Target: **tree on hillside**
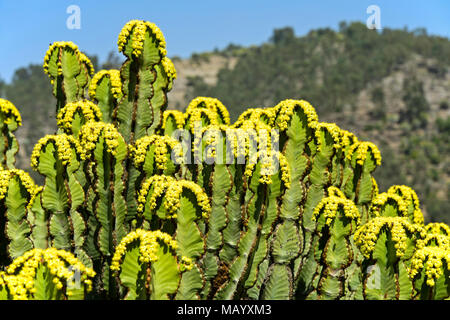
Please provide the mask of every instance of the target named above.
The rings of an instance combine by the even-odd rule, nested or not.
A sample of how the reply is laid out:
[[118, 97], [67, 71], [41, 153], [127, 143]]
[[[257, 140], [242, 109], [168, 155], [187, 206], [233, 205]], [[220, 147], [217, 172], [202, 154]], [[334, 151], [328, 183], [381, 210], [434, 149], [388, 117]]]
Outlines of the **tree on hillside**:
[[426, 128], [428, 121], [428, 112], [430, 111], [430, 107], [425, 97], [423, 86], [422, 82], [415, 78], [410, 79], [406, 78], [403, 83], [403, 89], [404, 93], [403, 100], [405, 104], [406, 108], [400, 114], [399, 122], [407, 122], [411, 125], [413, 129]]
[[278, 46], [280, 45], [284, 45], [289, 44], [295, 39], [294, 31], [292, 27], [286, 27], [282, 28], [273, 30], [273, 34], [271, 38], [270, 37], [270, 42], [271, 42]]

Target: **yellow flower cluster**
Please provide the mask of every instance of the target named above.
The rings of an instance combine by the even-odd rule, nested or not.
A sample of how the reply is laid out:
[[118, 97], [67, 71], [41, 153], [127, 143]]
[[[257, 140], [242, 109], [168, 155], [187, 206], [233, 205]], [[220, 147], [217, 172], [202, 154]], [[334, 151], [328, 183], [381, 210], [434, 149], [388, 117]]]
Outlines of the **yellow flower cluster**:
[[374, 177], [372, 177], [372, 181], [373, 189], [374, 189], [372, 198], [377, 197], [379, 194], [379, 188], [377, 183]]
[[210, 201], [207, 195], [200, 186], [195, 183], [191, 181], [183, 180], [179, 180], [171, 184], [168, 188], [165, 195], [165, 203], [167, 211], [172, 214], [176, 214], [177, 211], [180, 207], [180, 198], [182, 193], [185, 188], [193, 192], [196, 198], [198, 204], [202, 211], [203, 218], [207, 219], [211, 211]]
[[[165, 192], [170, 185], [177, 183], [175, 179], [169, 176], [163, 175], [154, 175], [144, 181], [138, 194], [137, 205], [138, 203], [137, 210], [140, 214], [144, 212], [145, 205], [148, 201], [151, 210], [155, 210], [157, 205], [157, 201], [160, 196]], [[153, 185], [153, 191], [151, 195], [151, 198], [147, 200], [147, 196], [149, 191]]]
[[385, 193], [378, 194], [378, 196], [372, 200], [370, 211], [376, 216], [381, 216], [384, 208], [386, 204], [391, 203], [396, 203], [398, 210], [398, 216], [403, 217], [408, 217], [408, 208], [406, 202], [402, 198], [402, 197], [394, 193], [384, 192]]
[[[72, 50], [79, 58], [80, 56], [80, 52], [78, 48], [73, 42], [59, 41], [60, 42], [56, 42], [52, 43], [46, 53], [44, 60], [44, 66], [43, 64], [44, 72], [47, 73], [50, 77], [49, 68], [49, 62], [52, 54], [55, 49], [59, 50], [62, 49], [68, 48]], [[62, 75], [62, 66], [61, 61], [58, 60], [58, 75]]]
[[29, 292], [25, 286], [29, 281], [28, 279], [22, 276], [16, 275], [9, 275], [3, 271], [0, 271], [0, 286], [6, 287], [9, 294], [13, 300], [29, 300]]
[[[258, 108], [249, 108], [247, 109], [241, 113], [235, 123], [234, 123], [230, 126], [234, 128], [239, 128], [245, 120], [250, 120], [255, 121], [255, 117], [251, 117], [256, 113], [258, 113]], [[258, 119], [260, 118], [258, 117], [257, 117]]]
[[154, 152], [155, 156], [155, 160], [157, 169], [164, 170], [166, 169], [166, 164], [168, 160], [168, 154], [170, 158], [169, 149], [174, 150], [177, 157], [176, 162], [179, 163], [178, 161], [182, 160], [183, 152], [181, 145], [178, 141], [168, 136], [153, 135], [149, 136], [145, 136], [137, 140], [134, 146], [130, 146], [130, 152], [134, 160], [135, 167], [139, 167], [145, 160], [148, 149], [151, 144], [155, 146]]
[[291, 118], [294, 113], [298, 107], [302, 109], [307, 118], [307, 123], [310, 128], [314, 128], [318, 121], [318, 117], [316, 112], [313, 106], [308, 102], [304, 100], [298, 100], [288, 99], [283, 101], [282, 101], [277, 105], [274, 108], [278, 115], [277, 121], [278, 127], [282, 131], [286, 130], [289, 124]]
[[88, 74], [91, 76], [93, 75], [95, 71], [92, 63], [90, 60], [84, 53], [80, 52], [79, 57], [79, 61], [85, 65], [87, 69]]
[[[139, 254], [140, 252], [139, 261], [142, 263], [149, 263], [157, 261], [159, 258], [157, 254], [158, 250], [162, 244], [166, 244], [173, 255], [176, 256], [177, 243], [169, 234], [158, 231], [149, 231], [138, 229], [131, 232], [124, 237], [116, 248], [112, 261], [110, 269], [114, 271], [119, 271], [121, 267], [121, 261], [127, 250], [127, 246], [134, 242], [139, 241]], [[181, 257], [181, 269], [186, 270], [190, 270], [192, 267], [192, 261], [186, 257]]]
[[447, 269], [450, 264], [450, 252], [448, 248], [432, 247], [426, 247], [416, 250], [411, 260], [409, 271], [410, 278], [413, 279], [425, 268], [425, 272], [426, 284], [431, 287], [435, 286], [435, 281], [439, 278], [444, 274], [443, 265], [443, 261], [446, 261]]
[[81, 158], [84, 160], [88, 159], [91, 155], [91, 153], [95, 148], [98, 141], [102, 134], [107, 147], [107, 151], [114, 156], [117, 154], [117, 150], [121, 136], [113, 124], [107, 124], [103, 122], [96, 122], [90, 121], [84, 125], [80, 130], [79, 139], [80, 140], [79, 151]]
[[162, 128], [164, 129], [168, 117], [172, 116], [174, 118], [176, 125], [177, 128], [180, 129], [184, 127], [185, 123], [185, 117], [183, 112], [176, 110], [165, 110], [163, 114], [163, 121]]
[[401, 196], [406, 205], [411, 204], [412, 204], [414, 209], [413, 214], [413, 219], [414, 223], [420, 224], [424, 225], [424, 218], [422, 213], [420, 209], [420, 205], [418, 197], [415, 191], [411, 188], [407, 186], [401, 185], [397, 185], [390, 187], [387, 192], [392, 194], [396, 194]]
[[317, 122], [315, 126], [315, 132], [314, 130], [315, 137], [317, 141], [317, 148], [318, 152], [320, 152], [322, 147], [321, 131], [328, 132], [332, 138], [334, 143], [333, 146], [336, 150], [341, 148], [341, 131], [339, 127], [335, 124], [333, 123], [319, 123]]
[[100, 121], [102, 118], [102, 114], [98, 106], [92, 102], [88, 100], [79, 100], [81, 101], [72, 102], [67, 104], [58, 112], [57, 117], [57, 125], [65, 131], [66, 133], [71, 134], [72, 132], [72, 126], [74, 118], [75, 113], [79, 111], [83, 116], [86, 122], [91, 121]]
[[190, 122], [190, 130], [193, 134], [195, 130], [195, 126], [196, 122], [197, 122], [201, 123], [203, 117], [208, 121], [207, 125], [219, 125], [219, 123], [217, 117], [217, 113], [209, 109], [203, 108], [197, 108], [185, 113], [186, 122]]
[[163, 57], [161, 61], [161, 63], [163, 67], [166, 74], [170, 81], [172, 81], [177, 78], [177, 73], [174, 65], [172, 61], [167, 57]]
[[198, 154], [202, 148], [202, 140], [206, 146], [211, 146], [208, 151], [207, 157], [216, 157], [216, 149], [220, 140], [220, 136], [230, 128], [226, 125], [207, 125], [209, 126], [202, 127], [200, 131], [195, 136], [194, 134], [194, 139], [192, 145], [192, 150], [194, 154]]
[[28, 208], [31, 207], [36, 196], [42, 189], [42, 187], [36, 185], [28, 173], [22, 170], [18, 169], [12, 169], [10, 170], [0, 170], [0, 200], [2, 200], [6, 195], [10, 181], [13, 178], [17, 176], [24, 187], [27, 191], [30, 197], [28, 201]]
[[55, 147], [57, 153], [58, 159], [60, 159], [63, 165], [69, 165], [72, 157], [72, 147], [76, 150], [80, 148], [77, 140], [72, 136], [64, 134], [60, 134], [58, 135], [48, 135], [40, 139], [34, 148], [31, 157], [31, 165], [34, 169], [38, 169], [39, 160], [42, 149], [49, 143], [53, 143]]
[[0, 98], [0, 111], [3, 115], [5, 124], [9, 124], [13, 120], [18, 124], [16, 125], [21, 126], [22, 122], [22, 120], [19, 112], [17, 109], [10, 101]]
[[220, 131], [214, 130], [207, 130], [205, 135], [203, 137], [205, 140], [205, 145], [208, 146], [212, 146], [207, 150], [208, 152], [207, 157], [213, 158], [216, 157], [217, 152], [216, 152], [220, 139]]
[[426, 232], [429, 233], [437, 234], [441, 234], [445, 235], [450, 236], [450, 228], [447, 224], [443, 223], [439, 223], [433, 222], [435, 223], [428, 223], [425, 227]]
[[[353, 201], [349, 200], [344, 197], [333, 195], [331, 195], [322, 199], [319, 203], [314, 210], [312, 218], [313, 221], [316, 221], [320, 214], [323, 213], [325, 220], [325, 224], [330, 226], [333, 221], [336, 217], [341, 208], [344, 216], [350, 219], [355, 220], [357, 225], [360, 223], [360, 215], [359, 211]], [[333, 189], [328, 189], [329, 194], [339, 194], [338, 190], [337, 188]]]
[[92, 79], [89, 88], [89, 95], [92, 100], [96, 99], [96, 92], [99, 82], [105, 77], [109, 77], [111, 85], [111, 92], [114, 98], [118, 100], [122, 97], [122, 84], [120, 76], [120, 71], [112, 69], [113, 70], [102, 70], [96, 73]]
[[8, 188], [10, 177], [10, 172], [9, 174], [8, 170], [0, 170], [0, 200], [1, 200], [5, 197], [8, 190]]
[[338, 188], [334, 186], [329, 186], [327, 190], [328, 196], [334, 196], [342, 198], [346, 198], [345, 194]]
[[[37, 268], [43, 264], [47, 267], [54, 278], [52, 280], [58, 290], [63, 290], [64, 284], [74, 276], [74, 270], [79, 270], [81, 273], [81, 282], [85, 284], [88, 292], [92, 290], [92, 282], [91, 278], [95, 277], [95, 272], [90, 268], [85, 267], [72, 253], [54, 248], [49, 248], [45, 249], [33, 249], [26, 252], [23, 256], [16, 258], [8, 267], [6, 272], [10, 275], [19, 276], [22, 280], [27, 291], [32, 294], [36, 292], [34, 285]], [[70, 265], [71, 270], [68, 269]]]
[[[227, 108], [223, 105], [221, 101], [215, 98], [205, 97], [195, 97], [189, 104], [186, 110], [186, 114], [189, 115], [196, 113], [195, 110], [200, 109], [206, 109], [211, 110], [216, 117], [220, 114], [222, 117], [224, 124], [229, 125], [230, 123], [230, 117]], [[214, 122], [210, 120], [210, 124], [219, 124], [217, 118]]]
[[166, 48], [166, 44], [164, 36], [160, 29], [153, 23], [139, 20], [132, 20], [127, 22], [121, 31], [118, 38], [118, 47], [120, 52], [123, 52], [124, 47], [129, 40], [133, 41], [132, 42], [133, 52], [132, 52], [135, 57], [139, 57], [142, 53], [143, 48], [144, 46], [145, 32], [150, 31], [150, 36], [154, 35], [157, 41], [158, 50], [163, 58], [167, 53]]
[[271, 176], [276, 174], [274, 165], [277, 161], [282, 174], [281, 178], [286, 188], [290, 188], [291, 181], [290, 178], [290, 170], [288, 162], [286, 158], [282, 153], [272, 150], [268, 152], [266, 151], [258, 151], [252, 159], [247, 159], [247, 163], [245, 168], [244, 175], [248, 177], [252, 175], [256, 165], [258, 158], [261, 164], [260, 174], [261, 176], [258, 182], [265, 184], [271, 184], [272, 182]]
[[351, 160], [356, 149], [356, 159], [358, 164], [362, 166], [363, 165], [365, 160], [366, 160], [369, 149], [370, 149], [374, 157], [376, 165], [379, 166], [381, 165], [381, 160], [382, 160], [380, 151], [379, 150], [376, 145], [370, 142], [363, 142], [359, 141], [354, 144], [350, 146], [347, 156], [348, 159]]
[[446, 248], [450, 250], [450, 237], [446, 235], [433, 233], [427, 233], [423, 239], [419, 239], [417, 242], [416, 247], [419, 249], [426, 247], [430, 247], [435, 246], [442, 248]]
[[425, 232], [421, 226], [409, 223], [406, 217], [377, 217], [370, 220], [365, 224], [358, 228], [354, 235], [355, 243], [366, 258], [369, 258], [374, 249], [380, 233], [384, 231], [390, 231], [396, 252], [397, 257], [402, 257], [405, 253], [407, 246], [408, 233], [411, 235], [417, 232], [422, 235]]
[[358, 142], [358, 138], [352, 133], [346, 130], [340, 129], [341, 137], [341, 144], [344, 149], [347, 150], [347, 148], [354, 144]]
[[[49, 62], [52, 54], [54, 50], [58, 50], [58, 54], [62, 49], [67, 49], [72, 50], [75, 54], [77, 58], [80, 63], [85, 65], [89, 74], [92, 75], [94, 72], [94, 67], [89, 59], [86, 55], [79, 51], [78, 47], [72, 42], [59, 41], [61, 42], [56, 42], [50, 45], [50, 46], [46, 53], [44, 60], [43, 68], [45, 73], [51, 77], [49, 70]], [[57, 71], [58, 75], [62, 75], [62, 62], [58, 59], [57, 65], [58, 69]], [[51, 81], [53, 85], [53, 78]]]
[[237, 128], [241, 127], [246, 120], [250, 120], [252, 122], [261, 122], [265, 123], [270, 127], [274, 125], [276, 117], [276, 108], [249, 108], [242, 113], [239, 117], [237, 121], [232, 125], [233, 128]]
[[228, 127], [226, 131], [234, 156], [237, 157], [245, 156], [247, 157], [252, 156], [250, 150], [255, 151], [255, 146], [259, 152], [270, 152], [272, 149], [272, 144], [278, 145], [279, 141], [279, 135], [278, 131], [259, 119], [243, 119], [240, 123], [239, 121]]

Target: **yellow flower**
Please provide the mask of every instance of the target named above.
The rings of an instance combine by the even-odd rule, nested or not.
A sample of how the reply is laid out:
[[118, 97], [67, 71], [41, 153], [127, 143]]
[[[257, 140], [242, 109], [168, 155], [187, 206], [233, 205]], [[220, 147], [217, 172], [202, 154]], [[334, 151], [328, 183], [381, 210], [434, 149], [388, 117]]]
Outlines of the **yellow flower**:
[[401, 196], [406, 206], [412, 206], [413, 210], [412, 215], [412, 219], [414, 223], [424, 225], [424, 218], [422, 213], [420, 209], [420, 205], [419, 200], [415, 191], [411, 188], [407, 186], [401, 185], [396, 185], [389, 188], [387, 192], [391, 194], [395, 194]]
[[[209, 123], [215, 125], [221, 124], [230, 125], [230, 118], [229, 113], [226, 107], [219, 100], [215, 98], [205, 97], [195, 97], [189, 104], [186, 110], [186, 116], [194, 114], [194, 118], [199, 116], [198, 115], [203, 113], [195, 110], [202, 109], [206, 109], [212, 112], [205, 115], [211, 118]], [[190, 121], [192, 122], [196, 120], [202, 120], [200, 119], [194, 119]], [[216, 120], [211, 120], [213, 117]]]
[[161, 63], [164, 69], [164, 71], [169, 79], [169, 81], [172, 81], [177, 78], [177, 75], [175, 67], [172, 61], [167, 57], [163, 57], [161, 61]]
[[380, 152], [376, 145], [370, 142], [363, 142], [359, 141], [351, 145], [347, 154], [347, 156], [348, 160], [352, 160], [353, 155], [356, 151], [356, 163], [362, 166], [364, 164], [370, 149], [370, 151], [373, 156], [375, 160], [375, 164], [378, 166], [382, 165], [381, 164], [381, 160], [382, 160]]
[[[46, 53], [44, 60], [43, 68], [45, 73], [51, 78], [53, 83], [54, 79], [50, 72], [49, 67], [49, 63], [52, 56], [55, 50], [57, 50], [57, 55], [59, 57], [62, 50], [73, 51], [78, 60], [80, 65], [84, 65], [87, 69], [88, 74], [91, 75], [95, 72], [92, 64], [86, 55], [79, 51], [78, 47], [72, 42], [60, 41], [62, 42], [56, 42], [50, 45], [50, 46]], [[60, 59], [58, 58], [57, 67], [57, 74], [62, 76], [62, 64]]]
[[428, 223], [425, 227], [426, 232], [429, 233], [437, 234], [441, 234], [445, 235], [450, 236], [450, 228], [447, 224], [434, 222], [435, 223]]
[[[145, 206], [148, 201], [150, 210], [155, 210], [157, 205], [157, 201], [166, 191], [169, 185], [177, 183], [175, 179], [169, 176], [161, 175], [154, 175], [144, 181], [139, 192], [138, 191], [138, 196], [137, 203], [138, 201], [137, 211], [142, 214], [144, 211]], [[153, 187], [153, 191], [152, 191], [150, 199], [147, 199], [147, 197], [151, 187]]]
[[332, 138], [334, 142], [333, 147], [336, 149], [340, 149], [342, 148], [341, 143], [341, 131], [339, 127], [335, 124], [333, 123], [316, 123], [314, 132], [317, 143], [317, 149], [320, 153], [322, 146], [322, 141], [321, 134], [320, 134], [322, 131], [329, 134]]
[[211, 211], [210, 201], [208, 197], [202, 188], [198, 185], [191, 181], [183, 180], [178, 180], [176, 183], [170, 184], [167, 190], [165, 197], [166, 203], [165, 201], [166, 210], [174, 215], [180, 206], [180, 200], [183, 189], [187, 189], [191, 191], [196, 197], [197, 203], [202, 210], [202, 214], [203, 218], [207, 219]]
[[340, 190], [335, 187], [329, 187], [328, 190], [329, 196], [322, 199], [319, 203], [315, 208], [313, 212], [312, 220], [315, 222], [322, 213], [324, 217], [326, 225], [330, 225], [338, 215], [339, 212], [342, 212], [344, 216], [350, 219], [355, 220], [357, 225], [360, 223], [360, 213], [356, 206], [354, 202], [350, 200], [345, 198], [344, 194]]
[[264, 151], [258, 151], [254, 157], [247, 159], [247, 163], [245, 168], [244, 175], [248, 177], [252, 175], [256, 165], [258, 158], [261, 165], [260, 174], [261, 176], [258, 182], [265, 184], [271, 184], [272, 182], [271, 176], [277, 173], [275, 169], [276, 164], [278, 163], [281, 170], [282, 175], [281, 180], [283, 181], [286, 188], [290, 188], [290, 170], [288, 162], [284, 155], [281, 153], [272, 150], [268, 152]]
[[450, 264], [450, 252], [448, 248], [432, 247], [423, 247], [415, 252], [411, 260], [409, 271], [410, 278], [413, 279], [425, 268], [425, 276], [426, 284], [431, 287], [435, 286], [436, 280], [441, 277], [444, 273], [443, 267], [444, 267], [443, 263], [445, 260], [447, 268]]
[[[394, 193], [384, 192], [377, 195], [372, 201], [370, 209], [371, 213], [376, 217], [381, 216], [385, 214], [385, 207], [389, 204], [394, 204], [397, 208], [397, 212], [399, 217], [409, 217], [408, 210], [408, 206], [405, 200], [400, 196]], [[416, 218], [411, 220], [412, 223], [416, 223], [423, 224], [419, 219]]]
[[47, 267], [52, 277], [51, 281], [55, 284], [56, 288], [60, 290], [64, 289], [63, 283], [67, 283], [74, 275], [75, 269], [81, 272], [81, 281], [86, 285], [87, 291], [90, 291], [89, 283], [91, 283], [89, 279], [95, 277], [95, 272], [90, 268], [84, 266], [72, 253], [54, 248], [48, 248], [46, 249], [35, 249], [25, 252], [23, 256], [17, 258], [8, 266], [7, 271], [8, 276], [17, 278], [12, 286], [16, 295], [18, 294], [17, 291], [26, 298], [36, 292], [34, 285], [37, 269], [41, 266]]
[[82, 160], [86, 160], [92, 155], [92, 151], [96, 148], [97, 143], [100, 137], [103, 136], [106, 146], [106, 151], [115, 157], [117, 154], [117, 149], [120, 143], [125, 143], [122, 137], [119, 133], [116, 127], [112, 124], [107, 124], [103, 122], [96, 122], [90, 121], [84, 125], [80, 130], [79, 137], [80, 142], [79, 145], [79, 152]]
[[318, 121], [318, 117], [316, 112], [313, 106], [308, 102], [304, 100], [296, 100], [288, 99], [283, 101], [282, 101], [274, 107], [275, 111], [278, 115], [277, 120], [277, 126], [281, 131], [285, 131], [288, 127], [288, 126], [293, 114], [299, 109], [304, 113], [307, 118], [307, 126], [313, 129]]
[[164, 129], [168, 118], [172, 118], [175, 120], [176, 128], [179, 129], [183, 128], [185, 124], [185, 118], [184, 114], [180, 111], [176, 110], [165, 110], [163, 114], [163, 121], [162, 128]]
[[249, 108], [242, 113], [239, 117], [237, 121], [231, 126], [234, 128], [238, 128], [242, 126], [244, 122], [248, 120], [252, 122], [261, 122], [266, 124], [270, 127], [274, 126], [276, 115], [276, 108]]
[[156, 165], [156, 169], [165, 170], [167, 161], [170, 159], [172, 150], [174, 150], [177, 157], [177, 159], [174, 159], [176, 163], [181, 163], [178, 161], [182, 161], [183, 151], [180, 143], [176, 140], [168, 136], [150, 135], [152, 136], [146, 136], [137, 140], [134, 146], [130, 146], [131, 155], [134, 160], [134, 164], [137, 168], [143, 163], [144, 163], [146, 155], [149, 150], [150, 146], [155, 146], [154, 152]]
[[22, 122], [22, 120], [19, 112], [17, 109], [10, 101], [0, 98], [0, 111], [3, 115], [4, 119], [4, 123], [7, 124], [11, 122], [14, 119], [18, 126], [21, 126]]
[[100, 82], [105, 78], [109, 78], [111, 85], [111, 92], [113, 96], [117, 100], [121, 98], [123, 94], [122, 91], [122, 82], [120, 76], [120, 70], [101, 70], [95, 74], [91, 81], [89, 88], [89, 95], [92, 100], [97, 100], [96, 93], [97, 88]]
[[40, 139], [34, 148], [31, 157], [31, 167], [37, 170], [39, 162], [39, 159], [41, 155], [41, 151], [50, 143], [54, 145], [57, 156], [61, 161], [63, 165], [69, 165], [71, 161], [72, 155], [72, 150], [76, 150], [80, 148], [77, 140], [72, 136], [64, 134], [60, 134], [58, 135], [48, 135]]
[[72, 126], [75, 114], [78, 112], [83, 116], [86, 122], [91, 121], [100, 121], [102, 118], [102, 114], [98, 106], [88, 100], [82, 100], [66, 104], [58, 113], [57, 118], [57, 125], [61, 128], [68, 134], [72, 134]]
[[23, 187], [27, 190], [28, 196], [28, 203], [27, 207], [29, 208], [31, 207], [36, 196], [42, 189], [42, 187], [36, 185], [28, 173], [22, 170], [18, 169], [12, 169], [10, 170], [0, 170], [0, 200], [4, 199], [8, 190], [8, 187], [11, 179], [13, 179], [17, 177]]
[[420, 238], [424, 236], [424, 230], [420, 225], [412, 224], [408, 221], [406, 217], [377, 217], [370, 220], [365, 224], [358, 228], [354, 235], [355, 243], [366, 258], [370, 258], [375, 246], [381, 232], [389, 231], [396, 250], [397, 257], [401, 257], [405, 254], [407, 247], [407, 239], [414, 237]]
[[[161, 245], [166, 244], [172, 255], [176, 256], [177, 243], [169, 234], [158, 231], [146, 231], [142, 229], [138, 229], [131, 232], [124, 237], [116, 248], [112, 261], [110, 269], [114, 271], [119, 271], [121, 267], [121, 262], [124, 255], [126, 254], [127, 248], [131, 243], [139, 242], [139, 254], [140, 252], [139, 261], [142, 263], [151, 263], [156, 261], [159, 259], [157, 252]], [[192, 266], [192, 260], [186, 257], [179, 257], [180, 264], [183, 266], [182, 269], [189, 270]]]
[[155, 24], [148, 22], [137, 20], [131, 20], [124, 26], [119, 35], [118, 42], [119, 51], [124, 52], [124, 48], [127, 42], [131, 41], [133, 50], [132, 53], [135, 57], [139, 57], [142, 53], [144, 46], [145, 33], [148, 31], [150, 36], [154, 36], [157, 41], [157, 45], [161, 56], [163, 57], [167, 55], [166, 47], [166, 43], [163, 34], [159, 28]]

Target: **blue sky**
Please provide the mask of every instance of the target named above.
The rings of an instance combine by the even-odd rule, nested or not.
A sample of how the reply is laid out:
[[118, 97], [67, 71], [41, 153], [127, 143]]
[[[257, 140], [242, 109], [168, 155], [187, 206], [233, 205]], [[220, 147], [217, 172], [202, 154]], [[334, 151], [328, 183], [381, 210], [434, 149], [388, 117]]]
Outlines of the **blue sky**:
[[[123, 25], [131, 19], [142, 19], [156, 23], [165, 35], [169, 57], [175, 55], [188, 58], [193, 52], [211, 51], [215, 48], [223, 48], [230, 43], [245, 45], [260, 44], [270, 37], [274, 28], [293, 26], [297, 35], [304, 35], [311, 29], [323, 27], [337, 28], [340, 21], [358, 21], [365, 22], [369, 15], [366, 11], [367, 6], [374, 4], [381, 8], [381, 27], [400, 28], [407, 26], [409, 30], [421, 27], [426, 28], [429, 34], [450, 37], [450, 0], [409, 1], [399, 0], [384, 1], [380, 0], [302, 1], [231, 0], [223, 1], [132, 0], [127, 1], [103, 0], [41, 0], [37, 1], [13, 0], [0, 0], [0, 77], [9, 82], [15, 69], [33, 63], [41, 63], [49, 44], [55, 41], [74, 41], [85, 53], [98, 55], [102, 62], [110, 50], [117, 50], [117, 37]], [[81, 30], [71, 30], [66, 27], [66, 21], [70, 15], [66, 11], [69, 5], [78, 5], [81, 10]]]

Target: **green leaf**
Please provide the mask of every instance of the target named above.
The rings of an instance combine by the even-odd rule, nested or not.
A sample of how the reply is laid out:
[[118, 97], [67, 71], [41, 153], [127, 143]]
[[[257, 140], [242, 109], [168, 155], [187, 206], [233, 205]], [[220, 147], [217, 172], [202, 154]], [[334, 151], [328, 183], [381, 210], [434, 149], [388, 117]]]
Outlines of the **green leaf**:
[[167, 245], [161, 243], [156, 254], [158, 259], [150, 264], [151, 273], [150, 288], [150, 299], [155, 300], [164, 300], [169, 299], [169, 295], [175, 294], [180, 280], [180, 274], [179, 274], [176, 256], [173, 255]]
[[289, 300], [292, 296], [292, 275], [290, 270], [286, 265], [275, 264], [269, 269], [268, 273], [270, 274], [266, 283], [263, 290], [262, 297], [263, 300]]
[[298, 234], [298, 230], [296, 226], [294, 221], [288, 220], [279, 225], [275, 231], [275, 237], [271, 247], [272, 247], [272, 255], [276, 263], [281, 264], [286, 264], [297, 257], [299, 255], [301, 246], [300, 238]]
[[60, 300], [62, 297], [62, 291], [58, 290], [53, 282], [54, 277], [50, 272], [48, 267], [42, 264], [40, 264], [37, 269], [35, 278], [34, 287], [37, 290], [34, 294], [34, 300]]
[[122, 284], [128, 289], [128, 291], [125, 297], [126, 300], [137, 300], [146, 299], [147, 297], [145, 286], [147, 264], [144, 264], [139, 261], [140, 252], [139, 251], [139, 243], [135, 241], [127, 246], [127, 250], [124, 256], [121, 266], [121, 271], [119, 276]]

